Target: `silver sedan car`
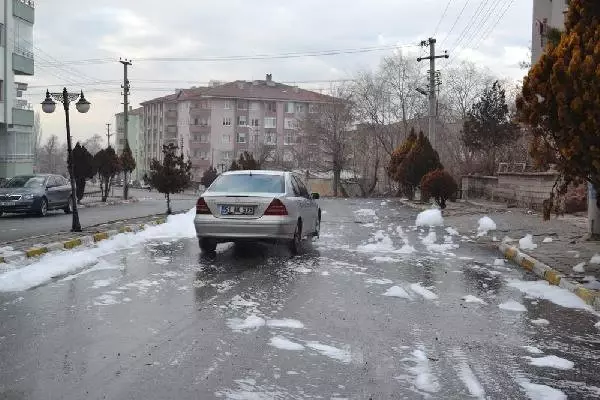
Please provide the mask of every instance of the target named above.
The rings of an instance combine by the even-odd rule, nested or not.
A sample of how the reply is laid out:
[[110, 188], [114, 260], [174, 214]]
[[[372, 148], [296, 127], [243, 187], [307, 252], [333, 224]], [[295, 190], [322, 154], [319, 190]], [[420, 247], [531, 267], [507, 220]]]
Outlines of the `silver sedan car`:
[[310, 194], [301, 180], [291, 172], [259, 170], [246, 170], [225, 172], [219, 176], [197, 201], [195, 223], [195, 228], [201, 249], [207, 253], [213, 253], [218, 243], [225, 242], [254, 241], [286, 242], [292, 253], [297, 254], [301, 249], [303, 239], [318, 237], [320, 232], [321, 210], [316, 201], [320, 196], [316, 193]]

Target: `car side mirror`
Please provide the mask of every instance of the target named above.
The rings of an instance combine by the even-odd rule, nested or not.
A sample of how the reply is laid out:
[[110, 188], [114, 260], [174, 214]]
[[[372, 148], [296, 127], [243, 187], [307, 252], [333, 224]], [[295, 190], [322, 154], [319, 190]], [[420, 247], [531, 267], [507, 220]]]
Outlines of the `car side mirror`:
[[320, 196], [319, 193], [315, 193], [317, 192], [311, 194], [312, 199], [317, 200], [321, 197]]

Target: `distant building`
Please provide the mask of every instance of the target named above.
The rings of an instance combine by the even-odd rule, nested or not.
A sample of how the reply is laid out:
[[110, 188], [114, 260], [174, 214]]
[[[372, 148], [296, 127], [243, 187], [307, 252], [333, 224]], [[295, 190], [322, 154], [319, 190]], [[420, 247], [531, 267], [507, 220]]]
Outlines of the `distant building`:
[[294, 163], [294, 152], [301, 141], [300, 120], [309, 114], [317, 112], [320, 104], [331, 102], [331, 97], [273, 81], [268, 73], [265, 80], [237, 81], [221, 84], [217, 82], [208, 87], [196, 87], [176, 91], [174, 94], [142, 102], [144, 129], [143, 163], [146, 169], [153, 158], [160, 159], [162, 146], [166, 143], [183, 144], [183, 153], [192, 161], [194, 179], [199, 180], [204, 170], [212, 165], [220, 171], [225, 170], [244, 150], [253, 153], [255, 158], [277, 159], [289, 163]]
[[18, 76], [34, 76], [33, 27], [35, 20], [34, 2], [30, 0], [0, 0], [0, 11], [0, 42], [3, 62], [0, 63], [0, 178], [12, 177], [13, 175], [32, 173], [34, 161], [33, 152], [33, 136], [34, 114], [31, 105], [23, 97], [23, 92], [27, 90], [27, 83], [19, 83]]
[[[127, 137], [133, 156], [136, 161], [136, 168], [131, 175], [133, 179], [140, 180], [146, 171], [143, 160], [143, 108], [141, 107], [136, 109], [130, 108], [128, 115], [128, 133]], [[126, 140], [125, 136], [124, 121], [124, 113], [123, 112], [115, 114], [116, 130], [117, 128], [115, 151], [120, 155], [124, 149]]]
[[568, 10], [569, 4], [569, 0], [533, 0], [533, 7], [532, 40], [532, 65], [538, 61], [543, 51], [546, 44], [546, 37], [547, 33], [550, 28], [555, 28], [560, 30], [564, 30], [565, 15]]

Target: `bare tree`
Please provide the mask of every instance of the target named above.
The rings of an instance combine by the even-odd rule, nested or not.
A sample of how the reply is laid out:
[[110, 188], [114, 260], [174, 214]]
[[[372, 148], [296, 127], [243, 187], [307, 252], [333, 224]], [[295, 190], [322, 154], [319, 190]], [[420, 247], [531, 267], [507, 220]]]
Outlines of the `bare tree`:
[[341, 187], [341, 173], [348, 165], [351, 155], [351, 142], [353, 126], [355, 119], [355, 113], [352, 93], [349, 87], [345, 86], [332, 87], [330, 103], [321, 105], [320, 112], [309, 114], [302, 122], [303, 131], [309, 143], [319, 143], [320, 154], [315, 164], [320, 166], [322, 170], [330, 171], [333, 176], [332, 189], [335, 197]]
[[52, 173], [66, 176], [67, 170], [67, 153], [66, 144], [60, 142], [58, 136], [52, 134], [42, 146], [38, 147], [36, 160], [37, 170], [42, 173]]
[[37, 165], [38, 152], [41, 147], [42, 133], [41, 121], [39, 112], [35, 112], [35, 115], [33, 129], [33, 149], [34, 161]]

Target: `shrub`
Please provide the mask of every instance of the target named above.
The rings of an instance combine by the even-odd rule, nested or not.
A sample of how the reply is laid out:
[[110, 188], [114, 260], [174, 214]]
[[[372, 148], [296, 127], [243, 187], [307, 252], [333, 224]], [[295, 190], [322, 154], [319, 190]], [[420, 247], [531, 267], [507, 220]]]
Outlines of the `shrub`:
[[425, 199], [433, 198], [442, 209], [446, 209], [446, 201], [454, 196], [458, 190], [458, 186], [455, 180], [449, 173], [442, 169], [437, 169], [426, 174], [422, 179], [420, 184], [422, 196]]

